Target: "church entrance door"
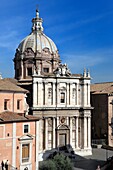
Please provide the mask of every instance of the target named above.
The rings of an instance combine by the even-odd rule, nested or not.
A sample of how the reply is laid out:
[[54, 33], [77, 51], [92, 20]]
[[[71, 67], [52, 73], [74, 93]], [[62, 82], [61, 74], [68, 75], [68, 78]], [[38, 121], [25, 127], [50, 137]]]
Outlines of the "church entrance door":
[[59, 134], [59, 146], [65, 146], [67, 142], [66, 141], [66, 137], [67, 137], [65, 133], [63, 134]]
[[67, 146], [65, 145], [69, 144], [69, 130], [68, 126], [64, 125], [60, 126], [57, 130], [57, 141], [56, 139], [57, 143], [57, 147]]

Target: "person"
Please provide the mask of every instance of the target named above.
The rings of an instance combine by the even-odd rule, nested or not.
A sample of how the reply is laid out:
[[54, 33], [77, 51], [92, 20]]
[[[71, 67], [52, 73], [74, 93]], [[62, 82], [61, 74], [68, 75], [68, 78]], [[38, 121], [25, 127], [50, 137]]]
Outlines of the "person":
[[4, 162], [3, 161], [1, 162], [2, 170], [4, 170]]
[[96, 170], [100, 170], [100, 166], [98, 165]]
[[5, 170], [8, 170], [8, 159], [5, 163]]

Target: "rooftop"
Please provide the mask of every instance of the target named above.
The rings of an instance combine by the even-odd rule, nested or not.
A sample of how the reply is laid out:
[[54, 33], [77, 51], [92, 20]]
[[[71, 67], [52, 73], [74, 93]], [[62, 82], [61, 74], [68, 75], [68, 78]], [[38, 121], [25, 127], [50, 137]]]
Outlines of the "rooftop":
[[101, 83], [91, 84], [91, 92], [94, 94], [113, 94], [113, 82], [103, 82], [105, 83]]
[[10, 79], [6, 78], [8, 79], [0, 79], [0, 91], [8, 91], [12, 92], [10, 91], [15, 92], [22, 92], [27, 93], [28, 91], [22, 88], [15, 84], [18, 82], [14, 79]]
[[11, 122], [22, 121], [30, 121], [31, 119], [31, 121], [35, 120], [39, 120], [39, 118], [35, 116], [29, 115], [23, 115], [25, 114], [20, 115], [19, 113], [15, 113], [7, 111], [0, 113], [0, 123], [5, 122], [3, 123], [7, 122]]

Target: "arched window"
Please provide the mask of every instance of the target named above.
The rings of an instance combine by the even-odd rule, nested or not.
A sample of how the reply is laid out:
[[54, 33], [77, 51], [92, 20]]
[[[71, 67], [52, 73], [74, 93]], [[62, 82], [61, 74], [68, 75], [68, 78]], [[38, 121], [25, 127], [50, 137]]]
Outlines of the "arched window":
[[63, 103], [65, 103], [65, 93], [63, 92], [61, 92], [61, 98], [60, 102]]

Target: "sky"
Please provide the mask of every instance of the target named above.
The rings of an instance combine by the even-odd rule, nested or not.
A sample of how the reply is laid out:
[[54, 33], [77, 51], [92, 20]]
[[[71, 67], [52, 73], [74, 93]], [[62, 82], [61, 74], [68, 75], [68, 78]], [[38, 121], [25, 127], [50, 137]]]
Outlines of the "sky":
[[105, 82], [109, 82], [113, 81], [113, 0], [50, 0], [10, 0], [10, 4], [8, 0], [2, 0], [2, 3], [0, 3], [0, 72], [3, 78], [9, 77], [14, 78], [14, 66], [13, 61], [16, 49], [23, 38], [30, 34], [32, 25], [31, 20], [35, 17], [35, 13], [37, 6], [40, 12], [40, 16], [43, 20], [44, 33], [53, 40], [57, 47], [59, 51], [60, 57], [63, 63], [67, 63], [68, 66], [72, 73], [78, 74], [82, 74], [84, 69], [85, 68], [89, 70], [92, 78], [91, 83]]

